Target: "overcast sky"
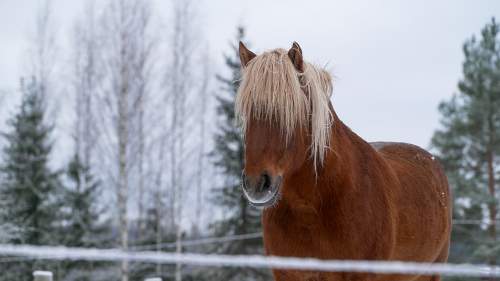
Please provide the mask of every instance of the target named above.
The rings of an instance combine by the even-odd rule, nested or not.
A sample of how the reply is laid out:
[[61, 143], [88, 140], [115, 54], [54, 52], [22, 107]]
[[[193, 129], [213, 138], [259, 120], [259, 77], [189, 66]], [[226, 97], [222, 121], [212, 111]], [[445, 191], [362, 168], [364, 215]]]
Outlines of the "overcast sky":
[[[438, 101], [449, 98], [456, 90], [457, 82], [461, 75], [462, 43], [476, 33], [495, 16], [500, 19], [500, 1], [460, 1], [456, 0], [440, 1], [296, 1], [281, 1], [259, 0], [246, 1], [224, 0], [200, 1], [200, 18], [201, 29], [208, 40], [216, 69], [223, 69], [221, 52], [227, 51], [228, 42], [234, 38], [235, 28], [240, 22], [246, 26], [253, 51], [257, 53], [267, 49], [290, 46], [292, 41], [297, 41], [302, 47], [306, 60], [322, 65], [327, 64], [335, 78], [333, 105], [340, 117], [356, 132], [367, 140], [405, 141], [427, 147], [432, 133], [438, 126]], [[38, 0], [0, 0], [0, 89], [12, 95], [23, 72], [24, 57], [27, 47], [27, 34], [32, 26]], [[53, 7], [62, 54], [75, 17], [81, 11], [84, 1], [53, 0]], [[167, 2], [157, 0], [157, 15], [169, 14]]]

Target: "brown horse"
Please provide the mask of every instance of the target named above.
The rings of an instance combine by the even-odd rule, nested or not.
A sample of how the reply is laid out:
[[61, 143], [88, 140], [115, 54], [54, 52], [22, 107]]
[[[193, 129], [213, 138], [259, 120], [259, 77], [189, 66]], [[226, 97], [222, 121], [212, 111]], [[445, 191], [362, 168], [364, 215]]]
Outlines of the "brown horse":
[[[451, 224], [451, 204], [448, 183], [442, 168], [430, 153], [414, 145], [388, 142], [368, 143], [349, 129], [337, 116], [330, 102], [332, 79], [326, 71], [303, 60], [301, 48], [295, 42], [290, 50], [276, 49], [257, 56], [240, 43], [240, 55], [243, 75], [235, 106], [245, 135], [245, 164], [243, 178], [243, 192], [251, 204], [264, 208], [262, 217], [265, 250], [268, 255], [318, 258], [324, 259], [383, 260], [427, 262], [445, 262], [448, 256]], [[273, 270], [275, 280], [440, 280], [439, 276], [392, 275], [358, 273], [335, 273], [287, 270]]]

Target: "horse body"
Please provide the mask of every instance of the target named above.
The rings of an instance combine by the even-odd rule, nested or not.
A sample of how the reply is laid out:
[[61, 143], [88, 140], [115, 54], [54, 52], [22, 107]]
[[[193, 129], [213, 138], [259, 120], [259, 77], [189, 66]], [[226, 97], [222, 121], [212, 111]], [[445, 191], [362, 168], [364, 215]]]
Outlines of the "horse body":
[[[351, 260], [385, 260], [427, 262], [443, 262], [447, 261], [451, 226], [451, 202], [448, 184], [443, 169], [430, 153], [414, 145], [399, 143], [368, 143], [354, 133], [338, 118], [328, 98], [331, 80], [325, 77], [323, 72], [302, 61], [302, 50], [295, 43], [288, 54], [281, 49], [266, 53], [260, 58], [240, 45], [240, 56], [244, 67], [249, 65], [237, 102], [237, 110], [245, 119], [245, 167], [243, 181], [244, 192], [252, 204], [265, 207], [262, 218], [265, 250], [268, 255]], [[438, 276], [393, 275], [350, 273], [311, 272], [279, 269], [273, 271], [276, 280], [305, 281], [384, 280], [439, 280]]]
[[[307, 164], [300, 171], [283, 179], [283, 191], [281, 199], [275, 206], [264, 210], [263, 215], [264, 241], [267, 254], [281, 256], [314, 257], [323, 259], [376, 260], [388, 260], [430, 262], [445, 262], [448, 255], [448, 244], [451, 226], [450, 194], [445, 176], [438, 162], [426, 151], [413, 145], [398, 143], [375, 143], [371, 145], [364, 141], [337, 120], [333, 136], [333, 145], [340, 148], [327, 154], [324, 166], [317, 179]], [[414, 280], [419, 276], [398, 276], [339, 273], [306, 273], [299, 271], [275, 270], [276, 280]], [[310, 194], [307, 190], [315, 189], [318, 193]], [[421, 280], [439, 280], [429, 278]]]

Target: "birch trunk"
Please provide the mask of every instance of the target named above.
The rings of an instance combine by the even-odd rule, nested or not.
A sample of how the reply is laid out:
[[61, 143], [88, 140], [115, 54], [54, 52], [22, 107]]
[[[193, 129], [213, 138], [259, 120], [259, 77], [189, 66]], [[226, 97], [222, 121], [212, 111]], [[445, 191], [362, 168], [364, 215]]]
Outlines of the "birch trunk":
[[[127, 161], [128, 139], [128, 101], [129, 95], [128, 74], [128, 70], [126, 66], [122, 64], [121, 71], [121, 86], [120, 93], [118, 97], [118, 144], [119, 170], [118, 177], [119, 175], [118, 195], [117, 193], [120, 225], [121, 246], [122, 250], [127, 251], [128, 249], [128, 216], [127, 212], [128, 190], [128, 172]], [[121, 265], [122, 281], [128, 281], [128, 260], [123, 260]], [[126, 58], [126, 52], [124, 47], [122, 47], [120, 56], [124, 61]]]
[[[202, 78], [202, 83], [199, 92], [200, 100], [199, 104], [200, 112], [198, 119], [200, 123], [200, 141], [198, 144], [198, 153], [196, 185], [196, 207], [194, 225], [193, 231], [194, 229], [195, 235], [199, 235], [202, 214], [203, 184], [204, 171], [205, 167], [204, 165], [205, 155], [205, 132], [206, 124], [205, 122], [207, 106], [209, 82], [211, 74], [210, 72], [209, 65], [210, 61], [206, 59], [201, 62], [203, 69], [201, 80]], [[208, 58], [208, 55], [204, 56]]]

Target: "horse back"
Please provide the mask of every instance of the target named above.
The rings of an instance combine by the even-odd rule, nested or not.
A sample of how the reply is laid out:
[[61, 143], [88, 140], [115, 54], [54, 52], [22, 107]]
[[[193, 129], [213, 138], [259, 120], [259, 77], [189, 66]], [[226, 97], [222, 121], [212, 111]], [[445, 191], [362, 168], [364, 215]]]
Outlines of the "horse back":
[[[397, 211], [396, 244], [397, 248], [395, 258], [399, 260], [422, 261], [432, 261], [443, 258], [443, 252], [446, 252], [446, 260], [451, 228], [451, 198], [448, 183], [443, 169], [438, 160], [431, 154], [425, 150], [415, 145], [405, 143], [385, 142], [375, 142], [370, 144], [385, 161], [394, 172], [399, 182], [398, 186], [393, 188], [393, 205]], [[437, 252], [436, 249], [443, 249]]]

